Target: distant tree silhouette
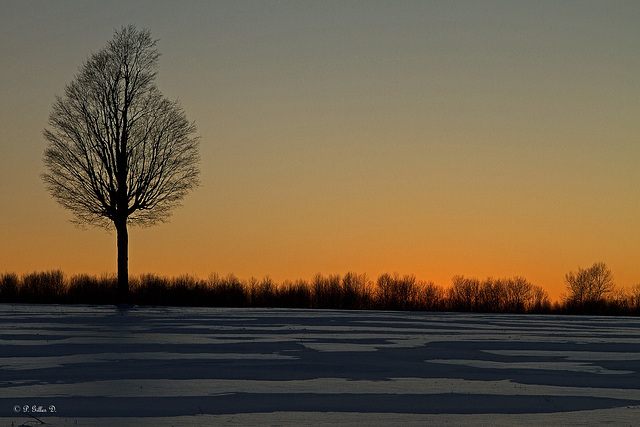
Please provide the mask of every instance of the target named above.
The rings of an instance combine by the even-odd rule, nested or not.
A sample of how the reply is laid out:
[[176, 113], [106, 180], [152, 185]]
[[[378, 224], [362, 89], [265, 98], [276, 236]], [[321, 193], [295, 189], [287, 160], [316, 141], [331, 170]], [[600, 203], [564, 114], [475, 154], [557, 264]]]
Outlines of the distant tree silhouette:
[[404, 275], [402, 278], [397, 272], [392, 275], [385, 273], [379, 277], [376, 283], [378, 290], [378, 294], [379, 304], [386, 309], [399, 310], [411, 310], [417, 305], [420, 290], [417, 282], [415, 276], [411, 275]]
[[577, 272], [570, 272], [566, 274], [565, 279], [566, 286], [569, 293], [566, 302], [571, 306], [584, 308], [595, 307], [602, 304], [606, 299], [606, 297], [614, 291], [615, 286], [613, 276], [611, 272], [603, 262], [599, 262], [586, 269], [579, 268]]
[[105, 48], [90, 56], [72, 82], [66, 86], [64, 96], [58, 96], [52, 108], [44, 135], [49, 144], [43, 157], [47, 172], [41, 175], [49, 191], [59, 204], [73, 212], [77, 223], [109, 228], [113, 225], [117, 233], [118, 267], [118, 292], [121, 299], [126, 298], [129, 291], [128, 266], [128, 225], [150, 225], [167, 220], [171, 210], [198, 184], [199, 169], [198, 138], [194, 136], [196, 129], [194, 124], [189, 122], [178, 101], [168, 101], [155, 85], [159, 54], [148, 30], [139, 30], [130, 25], [116, 32]]
[[499, 279], [495, 280], [490, 277], [478, 285], [477, 289], [478, 293], [478, 304], [481, 311], [492, 312], [500, 312], [504, 311], [506, 298], [506, 287], [504, 281]]
[[444, 289], [432, 282], [421, 281], [417, 283], [418, 290], [418, 294], [416, 297], [416, 304], [419, 309], [430, 311], [442, 310], [444, 302]]
[[525, 311], [532, 304], [534, 297], [534, 286], [522, 277], [518, 276], [514, 278], [506, 281], [505, 290], [505, 311], [520, 313]]
[[531, 311], [541, 312], [550, 308], [548, 294], [541, 287], [533, 285], [524, 278], [519, 276], [513, 278], [495, 279], [489, 277], [481, 281], [475, 278], [467, 278], [463, 276], [453, 276], [452, 284], [447, 293], [447, 303], [450, 310], [468, 311], [523, 313]]
[[629, 307], [637, 313], [640, 314], [640, 284], [636, 284], [631, 288], [629, 296]]
[[472, 278], [466, 278], [460, 275], [455, 275], [452, 280], [452, 285], [448, 290], [448, 297], [450, 309], [454, 310], [471, 311], [476, 311], [479, 309], [480, 283], [478, 279]]

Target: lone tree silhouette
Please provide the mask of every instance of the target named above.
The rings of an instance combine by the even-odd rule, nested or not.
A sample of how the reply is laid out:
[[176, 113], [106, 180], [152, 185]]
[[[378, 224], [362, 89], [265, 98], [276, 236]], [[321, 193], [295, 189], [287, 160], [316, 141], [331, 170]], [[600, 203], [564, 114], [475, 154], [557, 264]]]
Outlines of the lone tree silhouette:
[[128, 225], [148, 226], [168, 220], [171, 209], [178, 205], [185, 195], [199, 184], [199, 146], [195, 125], [188, 121], [179, 102], [166, 99], [157, 88], [155, 82], [158, 61], [160, 54], [148, 30], [137, 30], [135, 26], [129, 25], [116, 32], [106, 47], [91, 56], [82, 66], [72, 82], [66, 86], [64, 96], [56, 96], [44, 135], [49, 144], [43, 156], [47, 171], [42, 177], [49, 191], [59, 204], [73, 212], [77, 224], [109, 228], [114, 225], [117, 235], [118, 296], [124, 302], [129, 294], [128, 268]]

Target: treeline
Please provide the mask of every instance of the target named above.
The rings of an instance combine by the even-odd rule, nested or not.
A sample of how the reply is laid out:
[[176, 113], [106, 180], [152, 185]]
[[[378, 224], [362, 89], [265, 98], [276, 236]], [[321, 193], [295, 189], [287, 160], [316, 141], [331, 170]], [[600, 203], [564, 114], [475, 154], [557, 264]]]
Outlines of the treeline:
[[[309, 282], [304, 280], [275, 282], [269, 278], [241, 280], [232, 275], [224, 277], [213, 275], [204, 280], [188, 276], [169, 278], [148, 274], [131, 278], [130, 304], [142, 305], [200, 306], [213, 307], [269, 307], [331, 309], [358, 309], [511, 313], [537, 313], [640, 314], [640, 285], [629, 292], [617, 290], [606, 267], [602, 263], [590, 268], [567, 274], [565, 279], [569, 293], [559, 302], [551, 303], [546, 291], [521, 277], [499, 279], [487, 278], [483, 280], [455, 275], [449, 288], [418, 280], [413, 275], [383, 274], [373, 281], [363, 274], [348, 273], [344, 275], [317, 275]], [[13, 303], [103, 304], [118, 304], [117, 277], [78, 275], [67, 278], [60, 270], [27, 274], [22, 276], [11, 273], [0, 274], [0, 302]]]

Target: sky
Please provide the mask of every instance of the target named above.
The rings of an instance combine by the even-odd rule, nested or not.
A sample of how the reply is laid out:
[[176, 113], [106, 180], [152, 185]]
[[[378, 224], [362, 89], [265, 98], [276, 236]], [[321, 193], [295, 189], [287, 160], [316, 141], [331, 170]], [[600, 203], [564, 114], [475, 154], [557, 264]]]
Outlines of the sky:
[[564, 274], [603, 261], [611, 269], [618, 285], [631, 286], [640, 282], [640, 2], [632, 1], [23, 1], [2, 0], [0, 12], [0, 274], [62, 269], [67, 275], [116, 273], [116, 233], [71, 224], [72, 215], [50, 197], [41, 179], [46, 142], [42, 136], [56, 95], [61, 95], [91, 53], [103, 48], [116, 30], [127, 24], [149, 29], [161, 53], [157, 85], [168, 99], [179, 99], [189, 119], [195, 121], [200, 139], [202, 186], [187, 196], [167, 224], [130, 229], [130, 274], [191, 275], [206, 279], [212, 273], [279, 280], [311, 279], [315, 274], [366, 273], [373, 281], [384, 272], [406, 274], [447, 287], [455, 274], [480, 278], [522, 276], [545, 289], [554, 300], [565, 290]]

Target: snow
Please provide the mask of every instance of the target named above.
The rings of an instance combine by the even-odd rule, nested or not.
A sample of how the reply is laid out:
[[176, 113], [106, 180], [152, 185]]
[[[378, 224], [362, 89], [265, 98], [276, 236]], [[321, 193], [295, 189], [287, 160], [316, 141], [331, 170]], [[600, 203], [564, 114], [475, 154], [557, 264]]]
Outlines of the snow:
[[640, 420], [640, 319], [636, 318], [314, 310], [136, 307], [126, 310], [100, 306], [4, 305], [0, 307], [0, 425], [32, 425], [44, 420], [49, 425], [111, 426], [116, 425], [312, 425], [443, 425], [565, 425], [638, 424]]

